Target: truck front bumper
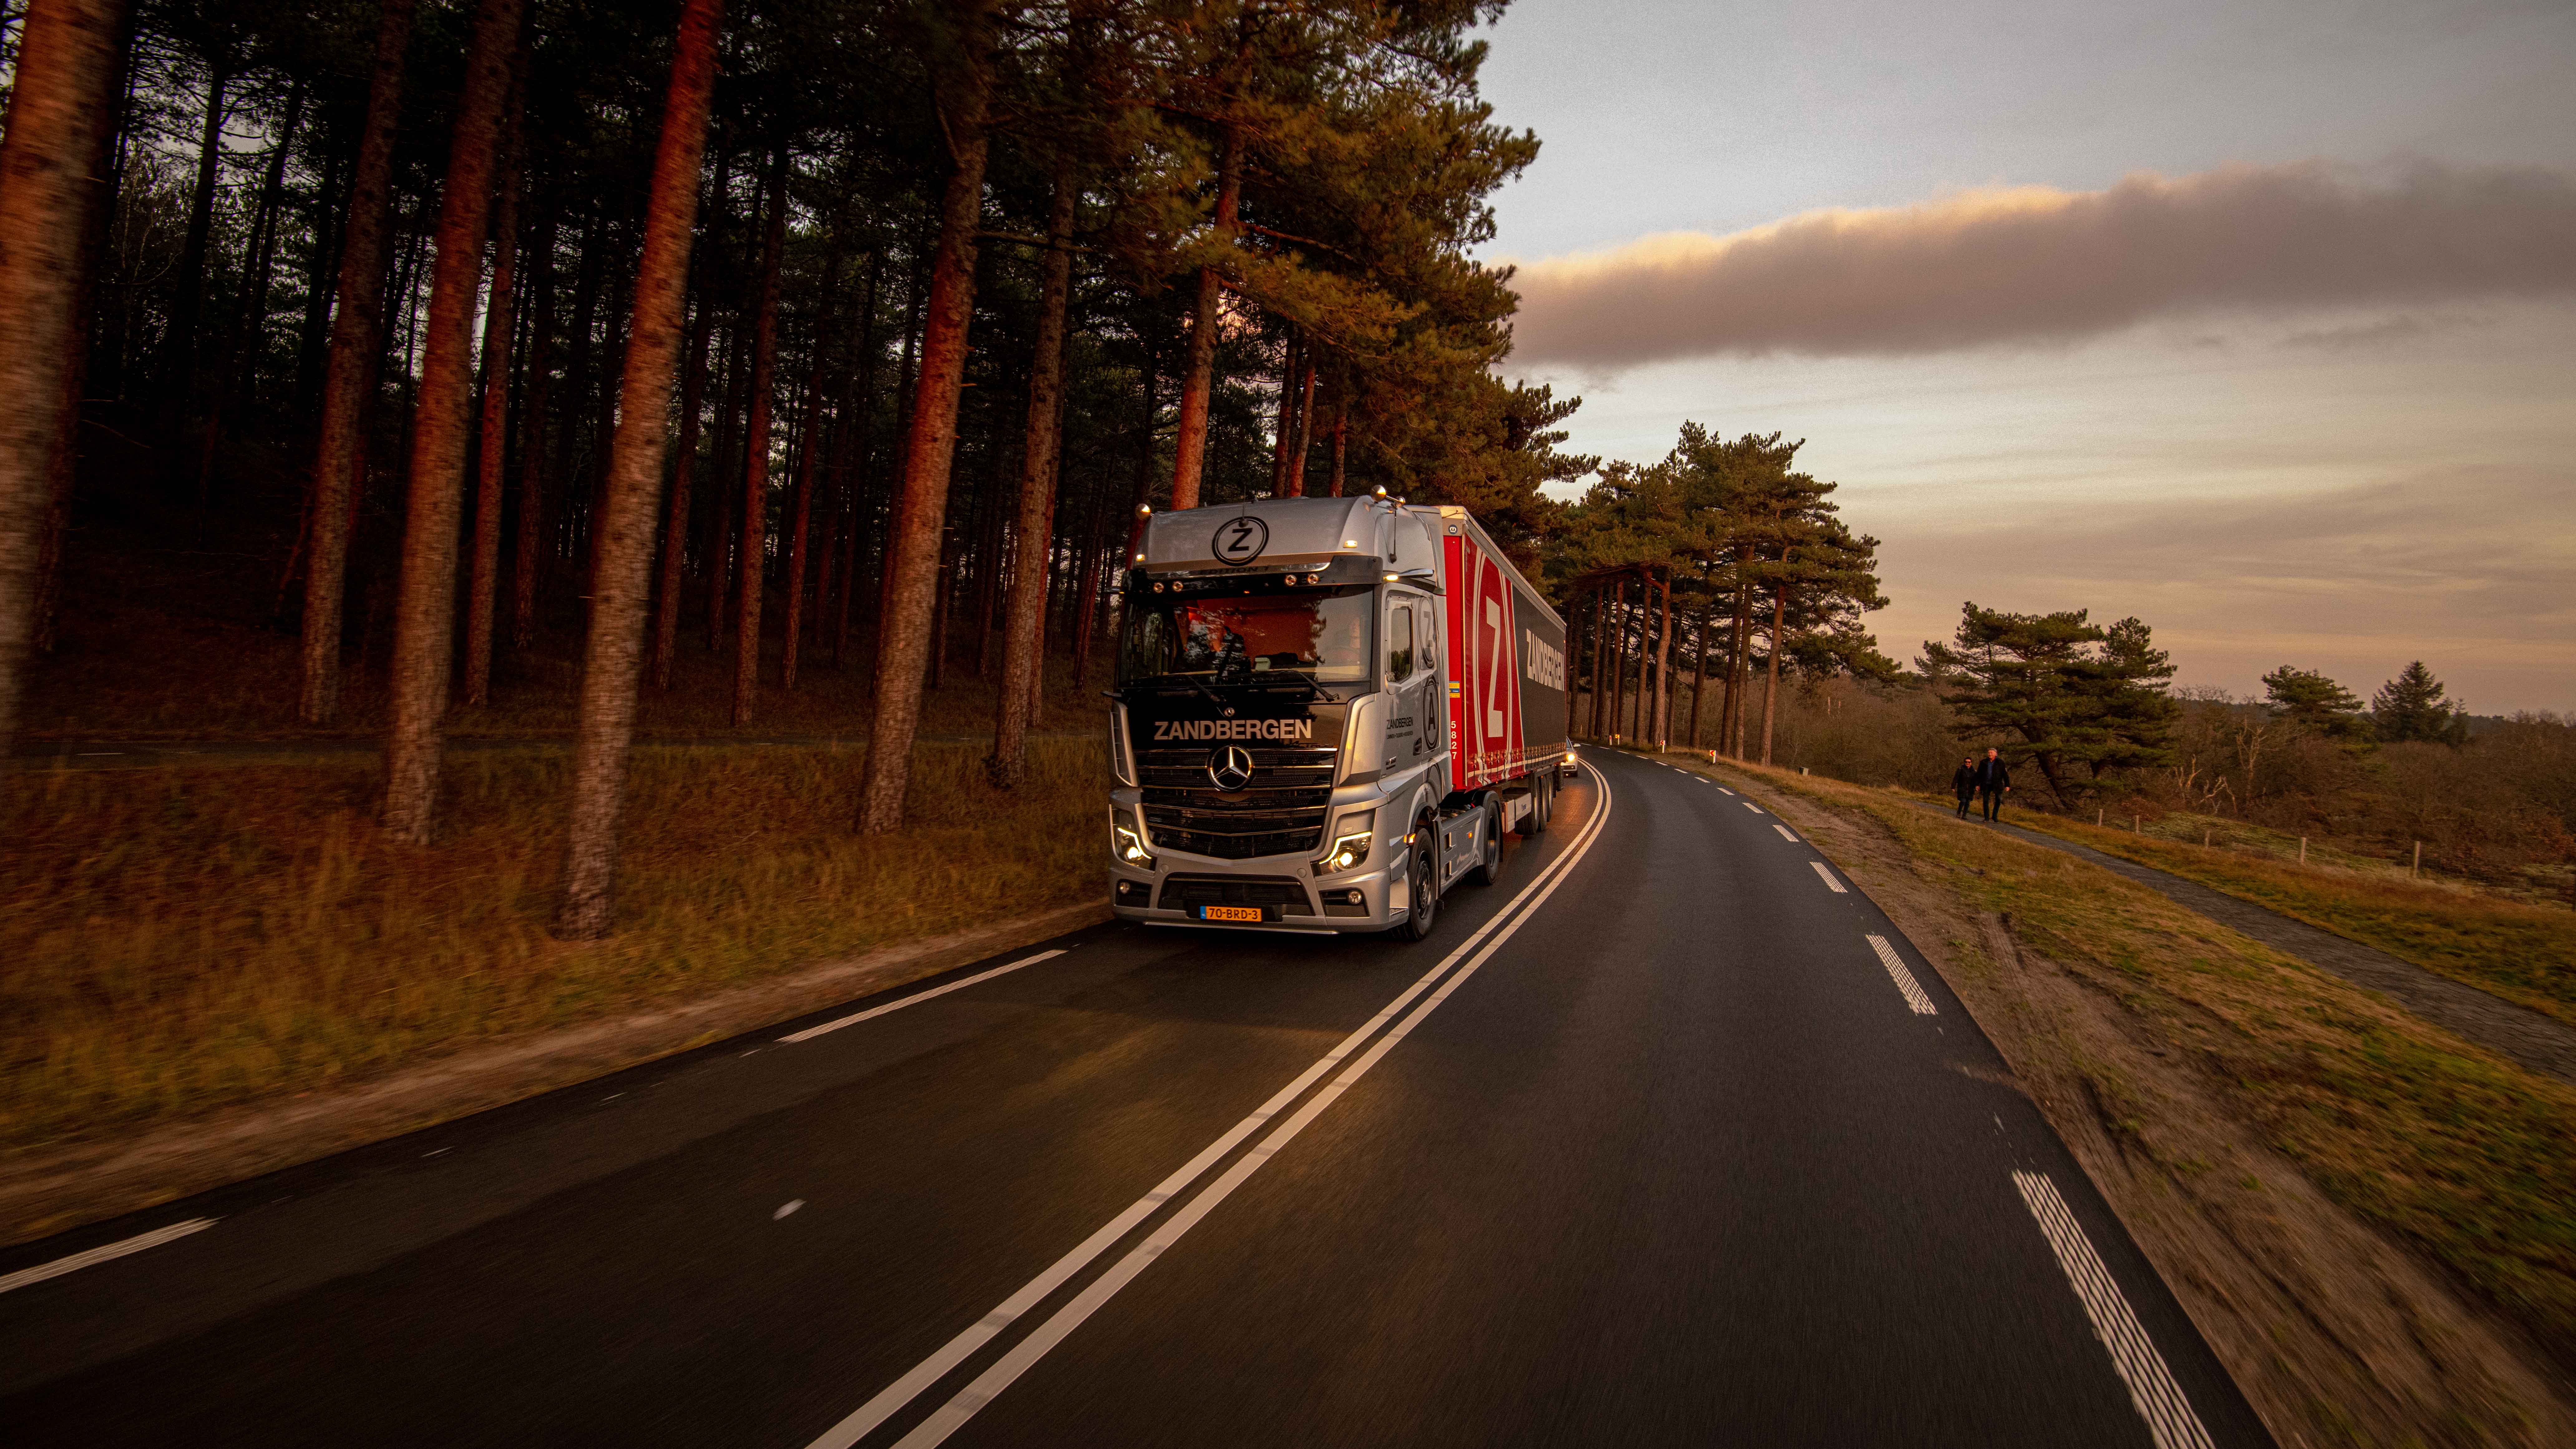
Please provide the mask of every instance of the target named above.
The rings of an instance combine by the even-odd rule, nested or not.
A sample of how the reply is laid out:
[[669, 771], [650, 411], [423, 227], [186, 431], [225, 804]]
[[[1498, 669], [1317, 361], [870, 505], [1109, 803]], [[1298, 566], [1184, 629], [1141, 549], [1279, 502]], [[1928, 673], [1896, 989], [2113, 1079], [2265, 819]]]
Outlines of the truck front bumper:
[[[1403, 919], [1403, 911], [1389, 912], [1387, 871], [1381, 866], [1322, 878], [1312, 876], [1310, 857], [1301, 855], [1238, 861], [1172, 855], [1158, 860], [1154, 872], [1114, 863], [1109, 871], [1113, 913], [1120, 919], [1160, 925], [1186, 925], [1222, 929], [1325, 933], [1381, 931]], [[1210, 907], [1234, 911], [1259, 909], [1261, 920], [1208, 918]]]

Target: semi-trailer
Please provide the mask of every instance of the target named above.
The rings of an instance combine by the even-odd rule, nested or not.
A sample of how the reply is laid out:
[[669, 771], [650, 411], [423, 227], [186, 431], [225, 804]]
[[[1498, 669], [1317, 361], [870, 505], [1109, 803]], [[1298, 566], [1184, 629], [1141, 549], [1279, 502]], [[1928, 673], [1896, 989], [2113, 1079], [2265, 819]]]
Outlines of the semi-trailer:
[[1491, 883], [1501, 869], [1503, 833], [1544, 831], [1558, 786], [1570, 769], [1564, 623], [1464, 508], [1407, 504], [1379, 496], [1263, 500], [1154, 515], [1143, 521], [1123, 575], [1117, 686], [1110, 694], [1110, 890], [1116, 915], [1143, 923], [1314, 932], [1391, 931], [1410, 941], [1428, 936], [1451, 885]]

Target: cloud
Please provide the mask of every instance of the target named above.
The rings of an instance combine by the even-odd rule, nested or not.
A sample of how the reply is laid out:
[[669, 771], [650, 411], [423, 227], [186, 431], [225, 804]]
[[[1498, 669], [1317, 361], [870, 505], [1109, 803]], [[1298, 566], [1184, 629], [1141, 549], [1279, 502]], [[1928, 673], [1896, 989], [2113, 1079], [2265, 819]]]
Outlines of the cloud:
[[1971, 523], [1903, 522], [1848, 509], [1882, 538], [1885, 585], [1899, 606], [1869, 621], [1890, 653], [1905, 653], [1922, 638], [1949, 638], [1961, 599], [2023, 611], [2089, 607], [2098, 621], [2134, 614], [2148, 620], [2190, 680], [2250, 691], [2258, 674], [2285, 661], [2325, 670], [2365, 693], [2409, 659], [2424, 658], [2480, 710], [2576, 709], [2576, 605], [2564, 583], [2576, 566], [2576, 494], [2563, 467], [2477, 465], [2432, 468], [2332, 489], [2223, 498], [2137, 498], [2117, 503], [2002, 509]]
[[1647, 237], [1610, 251], [1526, 262], [1517, 275], [1516, 359], [1602, 371], [1702, 355], [1905, 356], [2000, 344], [2065, 344], [2159, 317], [2236, 309], [2278, 312], [2359, 304], [2406, 305], [2576, 292], [2576, 180], [2548, 170], [2417, 165], [2380, 180], [2320, 161], [2280, 166], [2233, 166], [2177, 179], [2139, 173], [2096, 193], [2036, 187], [1978, 191], [1903, 208], [1815, 211], [1726, 237], [1682, 232]]

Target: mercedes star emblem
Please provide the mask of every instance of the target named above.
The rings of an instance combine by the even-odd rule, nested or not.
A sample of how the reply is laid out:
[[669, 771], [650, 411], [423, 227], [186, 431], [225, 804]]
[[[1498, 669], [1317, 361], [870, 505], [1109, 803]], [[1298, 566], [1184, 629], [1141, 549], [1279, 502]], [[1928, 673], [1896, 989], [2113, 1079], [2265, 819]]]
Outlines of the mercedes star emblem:
[[1210, 779], [1220, 791], [1230, 793], [1242, 790], [1249, 784], [1254, 772], [1253, 758], [1247, 749], [1238, 745], [1212, 751], [1206, 768]]

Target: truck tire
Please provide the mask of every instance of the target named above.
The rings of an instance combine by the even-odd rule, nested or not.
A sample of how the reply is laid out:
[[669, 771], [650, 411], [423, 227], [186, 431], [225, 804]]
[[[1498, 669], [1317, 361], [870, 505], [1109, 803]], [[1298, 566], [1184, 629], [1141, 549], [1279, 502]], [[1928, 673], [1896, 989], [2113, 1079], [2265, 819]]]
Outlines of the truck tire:
[[1479, 860], [1464, 876], [1465, 882], [1480, 887], [1492, 886], [1498, 880], [1501, 855], [1502, 802], [1498, 794], [1488, 794], [1483, 802], [1481, 829], [1482, 844]]
[[1529, 777], [1529, 804], [1520, 828], [1521, 833], [1526, 837], [1535, 837], [1545, 833], [1552, 812], [1554, 788], [1553, 770], [1537, 772]]
[[1411, 853], [1407, 919], [1392, 929], [1391, 934], [1405, 943], [1419, 942], [1429, 936], [1436, 922], [1438, 907], [1438, 861], [1433, 823], [1426, 821], [1416, 825]]

